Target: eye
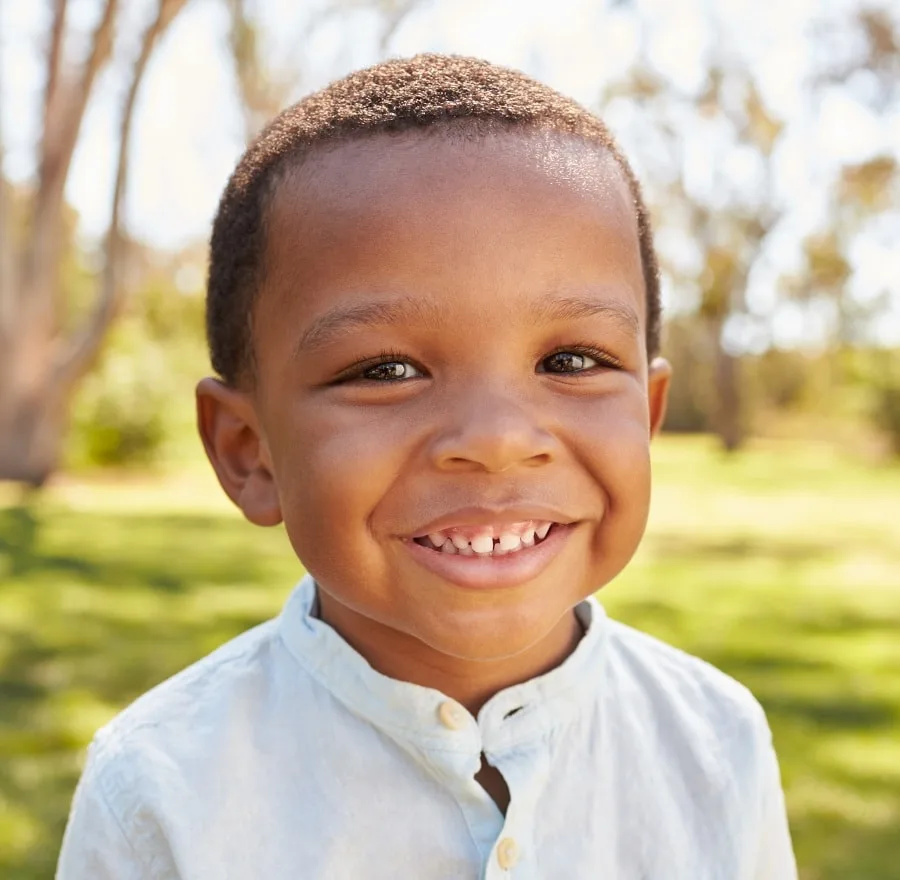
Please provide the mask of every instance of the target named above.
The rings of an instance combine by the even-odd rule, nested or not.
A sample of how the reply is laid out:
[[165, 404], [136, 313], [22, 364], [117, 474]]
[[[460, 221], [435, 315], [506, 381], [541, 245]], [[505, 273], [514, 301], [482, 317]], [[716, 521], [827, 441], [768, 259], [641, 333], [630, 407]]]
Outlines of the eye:
[[575, 351], [558, 351], [541, 360], [541, 372], [556, 373], [577, 373], [592, 369], [599, 366], [598, 361], [589, 355]]
[[371, 381], [380, 382], [391, 382], [420, 377], [423, 375], [417, 368], [408, 362], [400, 361], [387, 361], [372, 365], [360, 373], [360, 378]]

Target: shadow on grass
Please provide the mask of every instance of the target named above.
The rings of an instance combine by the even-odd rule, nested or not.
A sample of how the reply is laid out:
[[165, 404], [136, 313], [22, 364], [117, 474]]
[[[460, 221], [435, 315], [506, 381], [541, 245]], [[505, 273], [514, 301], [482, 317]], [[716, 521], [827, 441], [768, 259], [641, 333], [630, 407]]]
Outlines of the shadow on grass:
[[[891, 729], [900, 724], [900, 707], [891, 699], [859, 694], [854, 686], [844, 683], [841, 656], [828, 661], [798, 655], [796, 645], [808, 637], [824, 631], [817, 622], [808, 625], [795, 623], [790, 634], [783, 637], [793, 639], [794, 646], [782, 651], [770, 650], [763, 654], [752, 643], [752, 635], [737, 641], [711, 641], [708, 635], [699, 643], [692, 645], [689, 639], [680, 639], [680, 646], [748, 685], [771, 714], [792, 718], [835, 731], [843, 729]], [[617, 618], [641, 630], [663, 636], [661, 622], [665, 621], [671, 631], [673, 621], [690, 612], [656, 600], [645, 601], [619, 602]], [[786, 677], [799, 673], [806, 682], [824, 681], [829, 685], [825, 694], [804, 694], [784, 691], [782, 685]], [[885, 623], [877, 619], [867, 629], [864, 616], [849, 616], [845, 634], [865, 639], [867, 635], [883, 632]], [[759, 623], [754, 619], [748, 630]]]
[[[39, 527], [38, 518], [32, 506], [27, 504], [21, 504], [10, 508], [0, 509], [0, 555], [7, 557], [9, 572], [13, 577], [26, 573], [34, 561]], [[81, 560], [64, 560], [68, 564], [73, 564], [78, 568], [81, 564]]]
[[[900, 880], [900, 865], [897, 861], [898, 847], [896, 827], [872, 827], [861, 823], [851, 824], [839, 816], [824, 814], [814, 814], [793, 822], [792, 831], [795, 842], [810, 839], [818, 841], [815, 852], [810, 852], [805, 860], [803, 850], [798, 848], [797, 854], [801, 880]], [[814, 858], [815, 866], [809, 867]]]
[[746, 536], [727, 539], [703, 540], [693, 537], [688, 541], [682, 535], [653, 535], [649, 542], [654, 554], [670, 559], [701, 557], [707, 560], [722, 560], [765, 559], [788, 564], [816, 559], [820, 562], [834, 558], [835, 550], [833, 544], [825, 541], [763, 540]]
[[252, 526], [236, 518], [195, 515], [147, 514], [118, 515], [82, 512], [61, 518], [20, 506], [0, 510], [0, 576], [4, 567], [10, 579], [44, 580], [58, 576], [81, 582], [93, 588], [112, 588], [116, 590], [133, 586], [163, 591], [183, 592], [199, 582], [212, 581], [221, 585], [241, 585], [257, 581], [261, 574], [258, 554], [242, 552], [257, 536]]

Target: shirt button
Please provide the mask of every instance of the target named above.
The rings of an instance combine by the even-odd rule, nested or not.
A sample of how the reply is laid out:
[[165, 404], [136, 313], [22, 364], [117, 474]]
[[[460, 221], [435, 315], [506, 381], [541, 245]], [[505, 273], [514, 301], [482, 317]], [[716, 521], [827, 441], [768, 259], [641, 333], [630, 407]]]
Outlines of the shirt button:
[[462, 730], [467, 724], [467, 712], [460, 704], [452, 700], [448, 700], [441, 703], [438, 709], [438, 715], [441, 722], [444, 726], [452, 730]]
[[507, 870], [512, 869], [518, 861], [519, 857], [519, 852], [517, 842], [512, 838], [504, 838], [497, 844], [496, 853], [498, 863], [502, 870]]

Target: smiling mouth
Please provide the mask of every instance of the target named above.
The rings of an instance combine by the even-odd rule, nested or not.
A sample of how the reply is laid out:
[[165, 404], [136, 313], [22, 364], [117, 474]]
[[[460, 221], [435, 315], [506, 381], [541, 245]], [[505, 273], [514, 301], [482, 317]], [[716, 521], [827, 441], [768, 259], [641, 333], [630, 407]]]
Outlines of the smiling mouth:
[[434, 552], [443, 554], [485, 558], [498, 557], [517, 554], [527, 549], [542, 544], [552, 532], [561, 526], [555, 522], [530, 520], [496, 527], [487, 526], [450, 528], [412, 539], [415, 543]]

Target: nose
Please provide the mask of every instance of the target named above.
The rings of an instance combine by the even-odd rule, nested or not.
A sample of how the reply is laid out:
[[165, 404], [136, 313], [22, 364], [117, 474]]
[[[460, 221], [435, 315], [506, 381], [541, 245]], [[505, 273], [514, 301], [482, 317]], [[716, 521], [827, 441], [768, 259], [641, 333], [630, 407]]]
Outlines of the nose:
[[535, 406], [501, 393], [479, 393], [472, 390], [461, 394], [457, 402], [448, 402], [444, 411], [443, 429], [433, 442], [431, 452], [435, 466], [442, 470], [457, 471], [479, 471], [498, 473], [518, 467], [533, 467], [550, 463], [557, 456], [558, 440], [544, 425]]

